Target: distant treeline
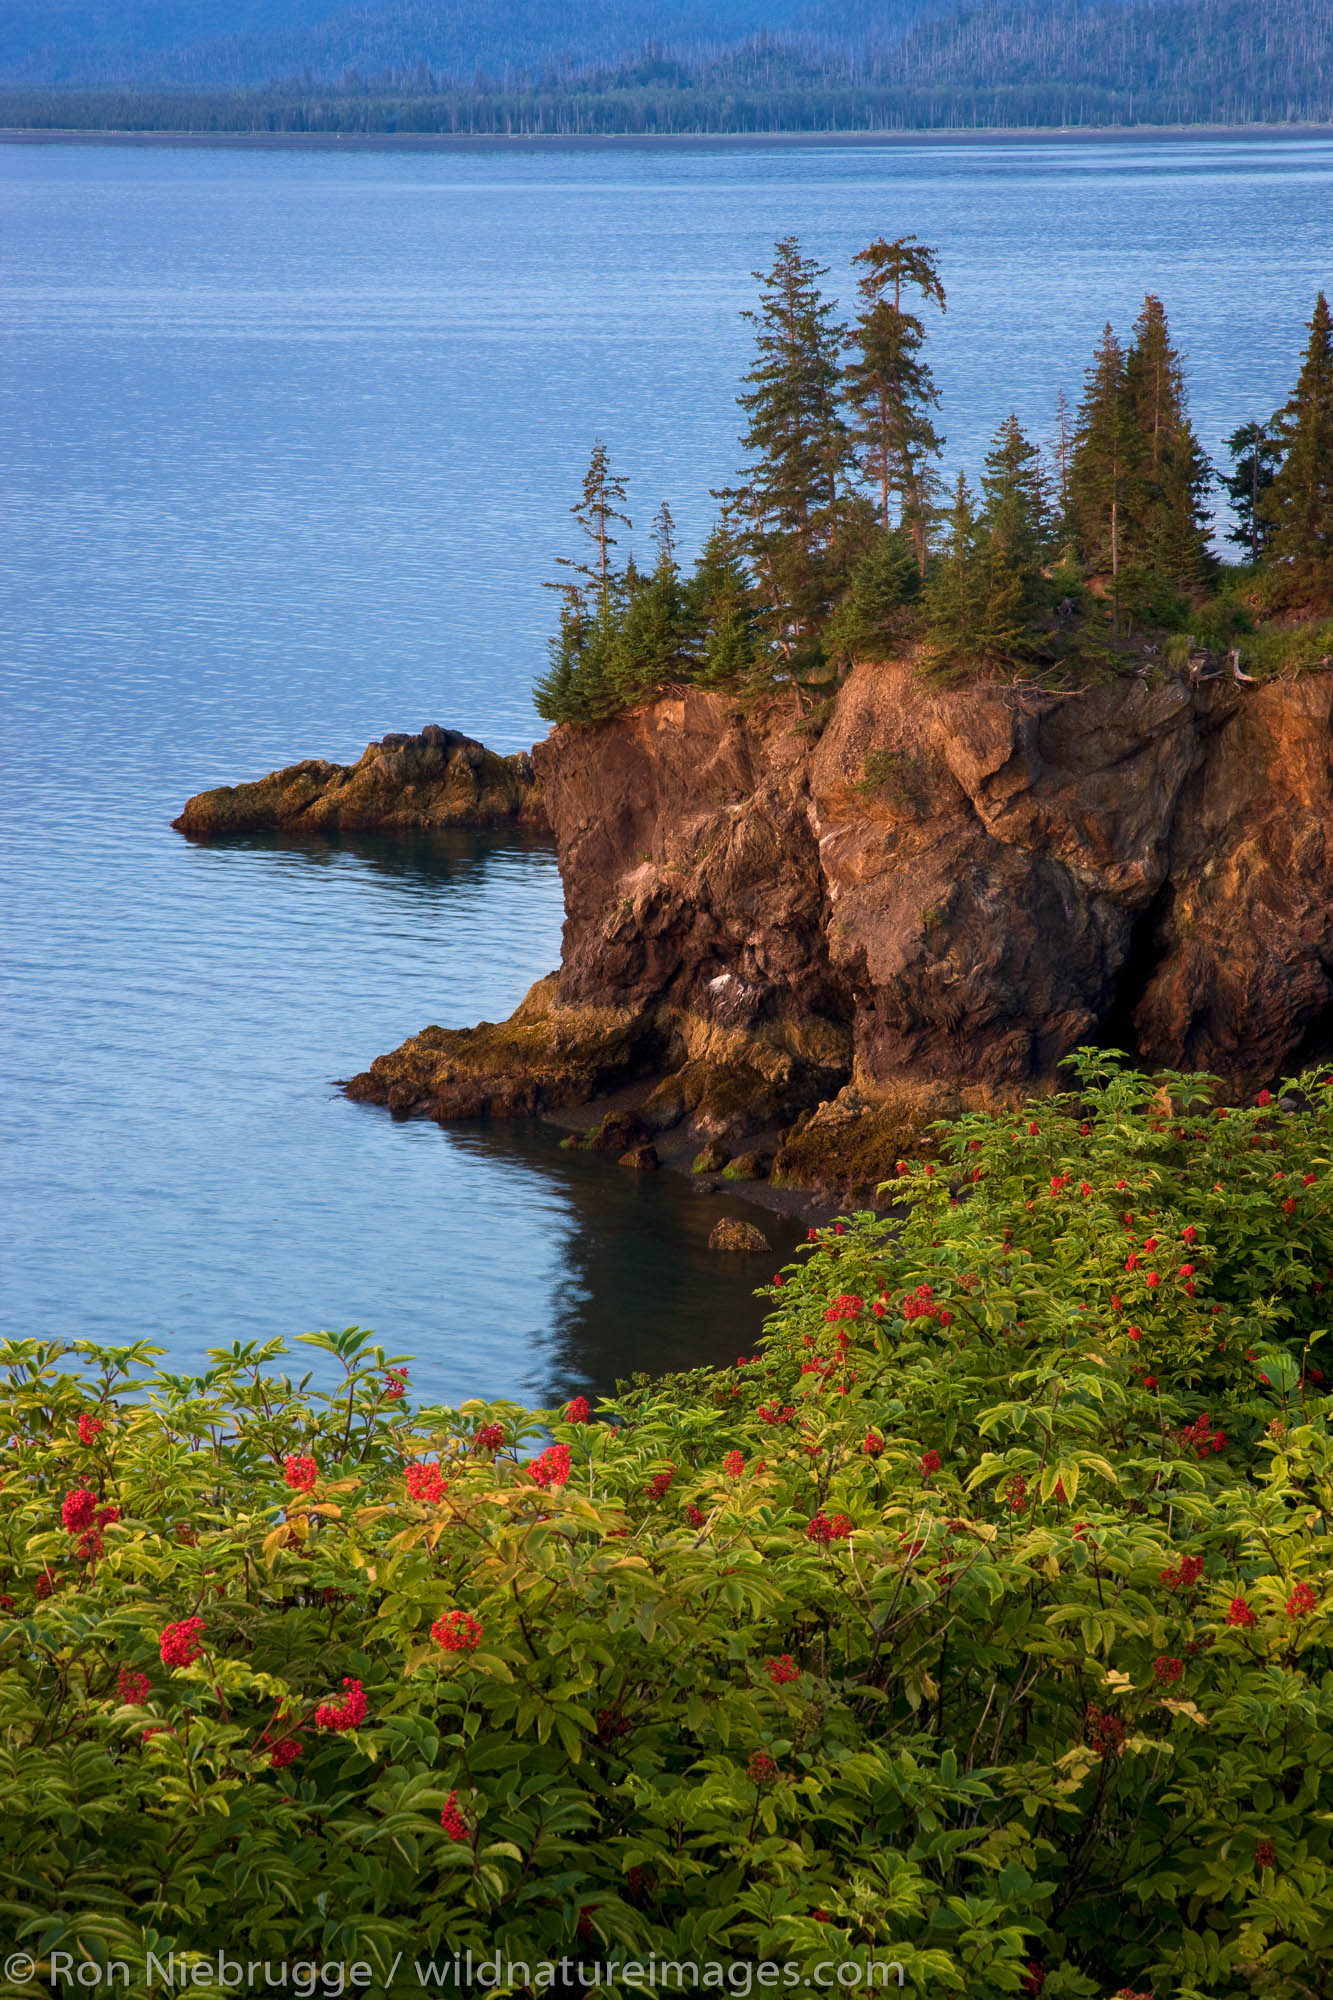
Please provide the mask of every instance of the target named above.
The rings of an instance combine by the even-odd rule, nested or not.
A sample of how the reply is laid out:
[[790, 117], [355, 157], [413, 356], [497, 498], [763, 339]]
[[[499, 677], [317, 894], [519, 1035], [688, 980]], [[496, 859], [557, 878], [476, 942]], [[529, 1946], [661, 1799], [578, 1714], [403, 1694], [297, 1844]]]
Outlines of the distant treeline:
[[20, 89], [0, 90], [0, 121], [13, 128], [276, 133], [426, 133], [480, 136], [840, 132], [1158, 125], [1333, 122], [1333, 11], [1325, 0], [1288, 0], [1260, 9], [1247, 0], [1139, 0], [1130, 5], [1042, 4], [982, 9], [919, 22], [899, 41], [759, 37], [699, 58], [652, 51], [573, 74], [547, 74], [519, 87], [442, 84], [424, 64], [371, 79], [350, 73], [337, 88], [282, 81], [262, 90]]

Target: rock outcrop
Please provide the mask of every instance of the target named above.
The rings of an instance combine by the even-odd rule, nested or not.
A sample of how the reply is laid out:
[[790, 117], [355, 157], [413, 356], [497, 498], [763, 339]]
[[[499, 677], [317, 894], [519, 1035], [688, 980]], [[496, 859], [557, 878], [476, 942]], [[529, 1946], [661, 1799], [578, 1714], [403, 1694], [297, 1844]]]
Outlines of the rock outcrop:
[[1212, 1069], [1237, 1082], [1269, 1076], [1327, 1024], [1333, 993], [1333, 676], [1318, 675], [1256, 687], [1127, 676], [1066, 696], [999, 685], [940, 690], [924, 685], [908, 663], [857, 666], [816, 726], [787, 695], [750, 709], [724, 695], [692, 690], [590, 728], [557, 727], [532, 756], [555, 837], [568, 905], [561, 967], [505, 1027], [418, 1036], [354, 1081], [353, 1093], [428, 1116], [569, 1104], [642, 1078], [641, 1118], [656, 1134], [678, 1125], [696, 1141], [788, 1128], [774, 1177], [811, 1177], [815, 1157], [857, 1151], [862, 1182], [888, 1171], [896, 1135], [973, 1103], [1004, 1101], [1054, 1079], [1061, 1056], [1088, 1040], [1132, 1047], [1147, 1063]]
[[312, 759], [281, 769], [258, 781], [215, 789], [193, 796], [173, 825], [188, 836], [203, 838], [277, 829], [299, 832], [357, 831], [499, 824], [510, 820], [545, 825], [531, 758], [525, 752], [503, 757], [455, 731], [430, 724], [417, 735], [390, 734], [369, 745], [355, 766]]

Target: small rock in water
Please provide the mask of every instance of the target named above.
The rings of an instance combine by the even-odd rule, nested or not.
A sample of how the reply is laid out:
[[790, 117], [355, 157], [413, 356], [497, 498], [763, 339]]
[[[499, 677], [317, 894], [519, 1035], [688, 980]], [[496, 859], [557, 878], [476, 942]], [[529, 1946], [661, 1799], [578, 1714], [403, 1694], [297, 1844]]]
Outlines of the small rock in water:
[[646, 1142], [633, 1146], [619, 1156], [618, 1165], [638, 1170], [648, 1170], [657, 1169], [660, 1163], [654, 1145]]
[[708, 1248], [716, 1250], [751, 1252], [769, 1252], [772, 1247], [763, 1232], [752, 1223], [728, 1217], [721, 1220], [714, 1226], [708, 1241]]

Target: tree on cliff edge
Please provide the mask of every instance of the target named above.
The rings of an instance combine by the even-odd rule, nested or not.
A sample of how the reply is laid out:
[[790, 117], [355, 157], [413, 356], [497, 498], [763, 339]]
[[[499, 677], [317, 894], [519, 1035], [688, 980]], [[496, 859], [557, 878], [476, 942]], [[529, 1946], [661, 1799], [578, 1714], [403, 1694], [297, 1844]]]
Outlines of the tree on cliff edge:
[[928, 526], [939, 479], [935, 467], [943, 442], [930, 417], [940, 398], [929, 367], [922, 357], [926, 329], [920, 317], [902, 308], [902, 291], [905, 284], [946, 311], [945, 294], [936, 269], [936, 252], [909, 235], [890, 242], [878, 238], [852, 260], [868, 269], [857, 284], [864, 305], [848, 343], [854, 356], [845, 369], [844, 390], [854, 416], [850, 436], [862, 472], [879, 490], [878, 508], [882, 532], [890, 530], [890, 497], [899, 502], [901, 526], [911, 535], [920, 575], [926, 574]]
[[723, 496], [744, 524], [746, 544], [778, 655], [792, 667], [817, 648], [818, 634], [857, 552], [850, 532], [860, 511], [849, 489], [850, 443], [839, 409], [840, 355], [846, 333], [818, 286], [827, 269], [802, 256], [795, 236], [779, 240], [772, 270], [754, 274], [763, 288], [758, 309], [742, 315], [756, 330], [756, 359], [745, 379], [751, 386], [737, 399], [748, 420], [741, 445], [751, 455], [738, 488]]
[[1310, 337], [1295, 391], [1274, 422], [1282, 461], [1267, 491], [1260, 497], [1260, 514], [1272, 532], [1266, 558], [1290, 602], [1326, 607], [1333, 603], [1333, 322], [1325, 295], [1320, 291], [1309, 326]]

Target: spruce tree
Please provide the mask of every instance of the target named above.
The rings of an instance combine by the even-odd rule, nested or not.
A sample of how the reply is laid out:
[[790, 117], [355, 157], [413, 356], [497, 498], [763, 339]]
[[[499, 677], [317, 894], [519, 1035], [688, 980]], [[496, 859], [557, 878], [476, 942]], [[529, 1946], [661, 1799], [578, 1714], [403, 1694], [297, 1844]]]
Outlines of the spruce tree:
[[1212, 471], [1187, 417], [1182, 362], [1170, 342], [1166, 312], [1160, 300], [1149, 293], [1135, 325], [1133, 341], [1125, 357], [1123, 387], [1130, 446], [1130, 478], [1121, 559], [1142, 569], [1149, 578], [1197, 588], [1207, 581], [1213, 566], [1208, 544], [1209, 519], [1206, 502]]
[[665, 685], [678, 681], [687, 673], [684, 601], [675, 554], [674, 524], [668, 506], [664, 502], [654, 522], [654, 539], [659, 557], [652, 573], [644, 578], [630, 565], [623, 587], [623, 606], [614, 624], [608, 655], [608, 676], [619, 706], [630, 706]]
[[610, 470], [606, 448], [602, 440], [598, 438], [594, 444], [580, 499], [570, 510], [577, 520], [583, 533], [593, 545], [591, 559], [584, 563], [558, 556], [557, 563], [584, 578], [596, 595], [601, 613], [607, 613], [615, 573], [610, 551], [617, 546], [611, 524], [617, 522], [632, 528], [632, 522], [623, 510], [626, 501], [624, 481]]
[[743, 561], [743, 539], [726, 512], [704, 542], [696, 568], [684, 587], [684, 620], [694, 677], [709, 685], [729, 684], [745, 677], [755, 664], [759, 654], [758, 611], [754, 591]]
[[1272, 530], [1263, 513], [1261, 502], [1271, 484], [1281, 457], [1275, 420], [1267, 426], [1255, 421], [1238, 427], [1226, 441], [1234, 469], [1232, 474], [1221, 479], [1236, 515], [1236, 525], [1227, 530], [1227, 539], [1243, 550], [1250, 563], [1257, 566], [1265, 553]]
[[982, 480], [983, 502], [978, 527], [991, 589], [1009, 602], [1011, 581], [1016, 585], [1015, 602], [1023, 622], [1034, 618], [1045, 608], [1049, 594], [1043, 569], [1055, 554], [1055, 529], [1039, 450], [1026, 438], [1014, 413], [1001, 426], [986, 457]]
[[1080, 558], [1090, 571], [1110, 578], [1113, 628], [1118, 628], [1120, 575], [1126, 504], [1131, 494], [1132, 435], [1124, 391], [1125, 355], [1109, 321], [1085, 381], [1084, 393], [1076, 414], [1073, 447], [1069, 465], [1069, 523]]
[[1261, 517], [1271, 532], [1264, 564], [1278, 581], [1288, 604], [1321, 609], [1333, 607], [1333, 322], [1325, 295], [1320, 291], [1309, 326], [1310, 337], [1295, 390], [1274, 421], [1281, 462], [1260, 502]]
[[909, 629], [912, 611], [922, 591], [914, 543], [906, 526], [900, 526], [878, 536], [854, 567], [846, 590], [826, 630], [825, 643], [829, 655], [850, 658], [887, 658], [899, 649]]
[[845, 333], [818, 287], [827, 270], [802, 256], [796, 237], [779, 240], [772, 270], [754, 274], [763, 287], [758, 310], [742, 315], [756, 330], [756, 361], [745, 379], [752, 386], [737, 399], [748, 420], [741, 444], [751, 456], [737, 490], [725, 496], [745, 519], [747, 549], [765, 600], [765, 615], [781, 657], [791, 665], [810, 652], [854, 553], [848, 533], [856, 515], [848, 489], [849, 443], [839, 410], [840, 352]]
[[878, 238], [852, 260], [868, 269], [857, 285], [864, 305], [848, 342], [853, 355], [844, 374], [845, 395], [854, 415], [850, 436], [863, 475], [877, 487], [880, 530], [889, 531], [891, 498], [898, 502], [901, 523], [911, 534], [921, 575], [925, 573], [931, 504], [939, 483], [934, 464], [943, 445], [929, 414], [940, 401], [929, 366], [922, 357], [926, 329], [920, 317], [902, 309], [902, 291], [905, 284], [945, 311], [945, 294], [936, 269], [936, 252], [909, 236], [889, 242]]
[[952, 661], [970, 661], [976, 658], [975, 641], [981, 607], [978, 570], [976, 512], [964, 473], [958, 473], [952, 505], [946, 517], [944, 543], [927, 581], [924, 597], [927, 636], [931, 643]]

